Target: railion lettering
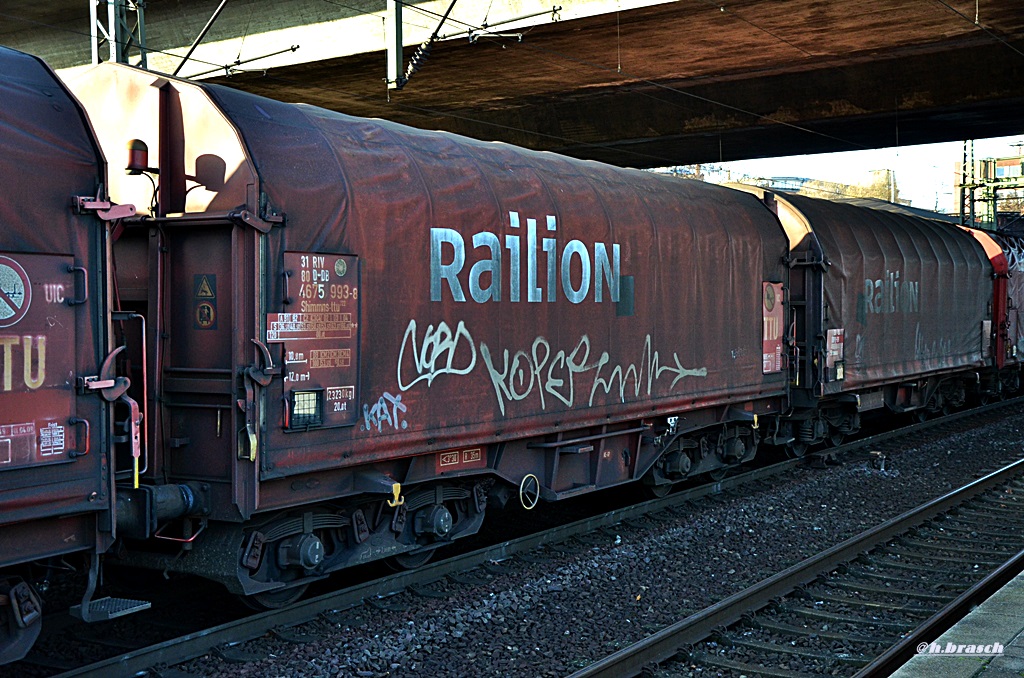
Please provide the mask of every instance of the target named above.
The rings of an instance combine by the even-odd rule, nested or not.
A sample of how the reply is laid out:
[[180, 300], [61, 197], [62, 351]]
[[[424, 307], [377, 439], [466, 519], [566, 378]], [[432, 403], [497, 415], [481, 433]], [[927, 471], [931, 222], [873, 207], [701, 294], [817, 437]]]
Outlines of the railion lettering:
[[874, 280], [865, 278], [864, 285], [864, 296], [867, 313], [879, 314], [901, 313], [919, 313], [919, 282], [906, 280], [900, 281], [900, 271], [893, 272], [886, 270], [883, 278]]
[[518, 231], [521, 227], [519, 213], [509, 212], [509, 224], [514, 233], [502, 236], [486, 231], [475, 233], [471, 238], [472, 250], [467, 254], [466, 240], [458, 231], [448, 228], [432, 228], [430, 250], [430, 301], [441, 301], [446, 291], [455, 302], [465, 302], [469, 299], [477, 303], [496, 302], [556, 302], [560, 296], [577, 305], [589, 298], [596, 302], [620, 300], [620, 244], [597, 242], [589, 245], [575, 238], [562, 246], [553, 235], [557, 232], [556, 216], [546, 216], [546, 234], [553, 237], [539, 237], [537, 219], [526, 219], [525, 238]]

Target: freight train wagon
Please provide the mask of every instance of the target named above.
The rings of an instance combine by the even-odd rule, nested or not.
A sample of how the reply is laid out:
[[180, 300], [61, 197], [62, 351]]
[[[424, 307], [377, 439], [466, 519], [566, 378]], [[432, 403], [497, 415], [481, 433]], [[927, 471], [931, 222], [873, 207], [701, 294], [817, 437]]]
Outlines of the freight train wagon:
[[[788, 383], [782, 347], [786, 240], [777, 218], [753, 196], [712, 186], [279, 102], [218, 86], [199, 85], [117, 65], [103, 65], [71, 84], [89, 110], [104, 149], [126, 166], [110, 173], [110, 193], [119, 202], [136, 204], [142, 217], [124, 221], [113, 242], [114, 309], [146, 321], [115, 325], [115, 339], [147, 423], [143, 485], [118, 492], [133, 508], [119, 519], [120, 535], [134, 539], [125, 562], [199, 572], [267, 605], [290, 600], [306, 584], [332, 570], [386, 557], [415, 565], [441, 544], [477, 531], [488, 506], [515, 494], [529, 506], [649, 477], [667, 438], [688, 434], [700, 449], [673, 462], [686, 473], [703, 473], [752, 458], [759, 438], [758, 419], [780, 413]], [[186, 515], [155, 515], [159, 493], [187, 490], [197, 507]], [[154, 552], [151, 537], [162, 537], [168, 549]], [[103, 114], [115, 100], [120, 115]]]
[[47, 66], [35, 58], [0, 47], [0, 175], [4, 191], [0, 203], [0, 665], [23, 656], [38, 636], [42, 611], [39, 590], [55, 568], [68, 566], [61, 559], [79, 551], [91, 557], [94, 586], [98, 554], [110, 547], [114, 529], [114, 474], [107, 454], [113, 435], [109, 403], [123, 397], [127, 382], [115, 378], [111, 356], [107, 219], [135, 213], [130, 207], [115, 208], [104, 200], [105, 163], [83, 110]]
[[[264, 604], [282, 604], [329, 571], [385, 557], [409, 566], [423, 561], [439, 546], [477, 531], [487, 509], [515, 494], [526, 507], [640, 479], [654, 489], [751, 459], [762, 441], [797, 453], [856, 431], [863, 411], [928, 412], [961, 405], [969, 393], [989, 392], [1005, 356], [1005, 287], [991, 239], [937, 221], [799, 197], [740, 192], [271, 100], [225, 88], [170, 79], [106, 64], [73, 83], [109, 155], [129, 149], [125, 172], [110, 173], [113, 199], [139, 205], [144, 217], [124, 221], [114, 243], [115, 309], [146, 320], [115, 333], [148, 425], [144, 485], [121, 493], [135, 508], [118, 523], [133, 543], [126, 562], [209, 575]], [[161, 513], [160, 495], [193, 499]], [[101, 116], [109, 101], [120, 101], [121, 116]], [[152, 536], [170, 547], [155, 551]]]
[[784, 440], [797, 455], [819, 442], [835, 444], [860, 428], [860, 415], [865, 412], [912, 413], [921, 417], [962, 406], [970, 395], [988, 398], [1018, 390], [1020, 365], [1010, 338], [1007, 309], [1014, 304], [1008, 294], [1007, 263], [1002, 248], [991, 235], [917, 215], [735, 186], [761, 197], [779, 217], [789, 239], [790, 251], [786, 256], [791, 377], [789, 412], [771, 424], [780, 428], [773, 436]]
[[[284, 605], [333, 570], [384, 559], [403, 567], [425, 562], [437, 548], [478, 530], [487, 511], [513, 498], [528, 507], [634, 481], [660, 493], [679, 481], [749, 461], [765, 443], [799, 453], [857, 431], [862, 412], [929, 413], [1011, 390], [1020, 382], [1005, 243], [933, 220], [746, 188], [739, 191], [363, 119], [105, 63], [71, 82], [112, 168], [108, 174], [79, 107], [36, 59], [3, 51], [8, 151], [0, 167], [17, 200], [4, 201], [0, 309], [5, 379], [0, 421], [13, 453], [0, 474], [0, 563], [7, 588], [25, 583], [11, 567], [81, 550], [91, 557], [81, 616], [95, 618], [136, 605], [129, 601], [92, 602], [102, 552], [119, 539], [107, 562], [196, 573], [217, 580], [260, 606]], [[23, 653], [26, 619], [8, 596], [0, 608]], [[30, 612], [39, 597], [21, 585]]]

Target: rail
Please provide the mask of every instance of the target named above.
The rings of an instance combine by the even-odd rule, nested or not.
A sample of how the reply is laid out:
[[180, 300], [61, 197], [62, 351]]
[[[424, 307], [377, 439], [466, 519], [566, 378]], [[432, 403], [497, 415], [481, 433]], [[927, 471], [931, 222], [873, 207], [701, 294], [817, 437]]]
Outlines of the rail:
[[[269, 632], [307, 622], [324, 613], [355, 608], [369, 601], [378, 601], [411, 588], [417, 587], [491, 563], [551, 545], [607, 527], [708, 496], [738, 489], [749, 484], [765, 480], [808, 462], [812, 455], [796, 459], [790, 459], [761, 468], [726, 477], [718, 481], [682, 490], [669, 495], [556, 527], [539, 533], [507, 541], [419, 568], [302, 601], [286, 608], [258, 613], [241, 619], [125, 653], [59, 674], [63, 677], [82, 676], [133, 675], [159, 665], [172, 665], [186, 661], [227, 645], [232, 646], [264, 635]], [[825, 454], [871, 447], [887, 440], [1024, 401], [1020, 399], [995, 404], [850, 442]], [[712, 608], [719, 616], [731, 598]], [[785, 573], [768, 581], [780, 581]], [[599, 668], [600, 662], [583, 671]]]
[[[810, 583], [820, 575], [854, 559], [870, 549], [1010, 479], [1024, 474], [1024, 460], [1020, 460], [971, 483], [826, 550], [718, 603], [684, 619], [573, 674], [571, 678], [589, 678], [637, 675], [646, 664], [665, 661], [678, 653], [681, 648], [695, 644], [711, 636], [716, 630], [739, 622], [746, 614], [766, 606], [775, 599], [790, 594], [798, 587]], [[907, 649], [900, 649], [889, 661], [896, 661]], [[929, 625], [933, 633], [938, 623]], [[977, 599], [977, 593], [969, 599]]]

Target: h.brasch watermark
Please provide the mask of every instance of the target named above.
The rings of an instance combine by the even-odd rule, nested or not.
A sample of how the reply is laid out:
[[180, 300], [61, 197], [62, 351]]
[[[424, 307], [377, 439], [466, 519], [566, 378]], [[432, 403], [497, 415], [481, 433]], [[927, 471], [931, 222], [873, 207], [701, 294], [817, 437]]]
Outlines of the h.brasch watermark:
[[936, 642], [919, 644], [917, 648], [917, 654], [925, 654], [951, 656], [986, 656], [1003, 655], [1004, 647], [1001, 643], [979, 644], [960, 644], [948, 642], [944, 646]]

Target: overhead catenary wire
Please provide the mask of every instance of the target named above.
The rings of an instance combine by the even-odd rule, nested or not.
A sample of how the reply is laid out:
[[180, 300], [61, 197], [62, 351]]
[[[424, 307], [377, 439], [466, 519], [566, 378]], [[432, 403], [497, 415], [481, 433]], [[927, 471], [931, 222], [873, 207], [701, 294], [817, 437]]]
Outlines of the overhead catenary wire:
[[[518, 132], [542, 139], [560, 142], [578, 149], [600, 149], [615, 150], [622, 154], [648, 161], [654, 161], [666, 165], [675, 162], [671, 158], [606, 143], [582, 142], [576, 139], [472, 117], [448, 111], [398, 102], [391, 105], [406, 111], [433, 118], [440, 117], [510, 132]], [[270, 81], [290, 86], [302, 85], [315, 91], [344, 95], [354, 100], [376, 102], [380, 100], [375, 95], [366, 95], [331, 87], [316, 85], [309, 87], [307, 82], [282, 77], [278, 75], [268, 74], [264, 76]]]
[[[608, 72], [614, 72], [661, 90], [681, 95], [685, 97], [790, 128], [799, 131], [835, 141], [853, 148], [868, 148], [848, 140], [764, 115], [654, 81], [626, 72], [620, 72], [618, 64], [614, 69], [592, 61], [569, 56], [555, 50], [546, 49], [527, 44], [519, 44], [524, 49], [530, 50], [573, 63]], [[525, 129], [490, 123], [465, 116], [456, 116], [449, 112], [434, 112], [441, 115], [455, 119], [466, 120], [523, 133], [541, 138], [549, 138], [562, 139], [575, 146], [586, 148], [614, 148], [609, 144], [582, 144], [578, 141]], [[486, 28], [457, 19], [448, 17], [452, 7], [443, 15], [401, 0], [397, 1], [405, 7], [425, 15], [460, 24], [471, 30], [487, 33]], [[646, 93], [640, 94], [663, 104], [679, 107], [677, 103], [665, 100]], [[321, 0], [330, 4], [338, 5], [355, 12], [357, 8], [332, 0]], [[219, 70], [221, 65], [195, 59]], [[163, 51], [146, 49], [147, 51], [178, 56]], [[502, 36], [490, 36], [492, 40]], [[32, 22], [42, 25], [48, 25], [41, 22]], [[59, 26], [48, 26], [60, 30]]]
[[249, 4], [249, 13], [239, 46], [235, 61], [237, 62], [241, 62], [241, 54], [246, 39], [248, 35], [256, 3], [257, 0], [251, 0]]
[[994, 32], [980, 23], [978, 9], [976, 5], [976, 15], [974, 20], [964, 14], [943, 0], [935, 0], [933, 1], [960, 17], [969, 23], [977, 27], [994, 39], [1001, 43], [1020, 56], [1024, 57], [1024, 51], [1022, 51]]
[[[82, 36], [90, 39], [94, 37], [94, 33], [81, 30], [30, 19], [0, 11], [0, 18], [11, 20], [39, 27], [46, 28], [74, 35]], [[158, 54], [179, 59], [182, 55], [164, 50], [151, 48], [147, 45], [145, 48], [146, 54]], [[189, 60], [210, 66], [214, 66], [219, 69], [222, 65], [210, 62], [194, 57]]]
[[[579, 142], [578, 140], [519, 127], [512, 126], [432, 108], [396, 102], [395, 107], [432, 118], [447, 118], [502, 130], [521, 133], [543, 139], [561, 142], [581, 148], [612, 149], [614, 145], [608, 144]], [[303, 85], [312, 90], [344, 95], [354, 100], [379, 101], [376, 96], [364, 95], [341, 89], [315, 85], [310, 88], [308, 82], [290, 79], [263, 72], [265, 77], [269, 80], [292, 86]], [[91, 39], [91, 33], [81, 30], [25, 18], [5, 12], [0, 12], [0, 17]], [[620, 149], [621, 153], [648, 160], [654, 160], [664, 164], [672, 164], [671, 159], [630, 149]], [[210, 72], [222, 71], [226, 65], [209, 61], [193, 56], [190, 61], [213, 67]], [[146, 51], [151, 54], [159, 54], [180, 60], [181, 55], [164, 50], [147, 47]]]
[[400, 89], [415, 73], [419, 71], [425, 61], [429, 56], [432, 46], [437, 40], [441, 29], [449, 17], [452, 10], [458, 0], [451, 0], [450, 4], [434, 30], [430, 37], [419, 46], [413, 54], [410, 60], [404, 76], [398, 84]]
[[[319, 0], [322, 2], [347, 9], [353, 12], [353, 16], [347, 18], [356, 18], [363, 16], [370, 18], [378, 17], [386, 19], [384, 10], [378, 11], [369, 11], [355, 7], [351, 5], [333, 0]], [[431, 28], [427, 25], [407, 22], [414, 26], [425, 30]]]
[[[411, 106], [396, 101], [395, 106], [431, 117], [444, 117], [525, 134], [538, 138], [556, 140], [580, 148], [615, 148], [635, 156], [656, 159], [656, 155], [632, 151], [613, 144], [584, 143], [565, 137], [493, 122], [421, 106]], [[759, 119], [832, 140], [852, 148], [867, 148], [849, 140], [783, 121], [687, 91], [625, 73], [627, 77], [634, 78], [657, 89], [677, 94]], [[619, 74], [622, 64], [610, 68], [599, 63], [526, 44], [520, 47], [548, 55], [552, 58]], [[806, 53], [806, 51], [772, 32], [762, 28], [733, 11], [728, 11], [730, 15], [780, 41]], [[83, 32], [24, 19], [0, 12], [2, 16], [77, 34], [90, 35]], [[402, 1], [403, 6], [427, 16], [442, 17], [437, 12]], [[334, 0], [323, 0], [323, 2], [345, 8], [357, 14], [365, 14], [365, 10]], [[358, 99], [374, 99], [338, 89], [314, 87], [323, 91], [335, 92]], [[486, 29], [451, 17], [449, 21], [486, 33]], [[661, 103], [677, 107], [681, 104], [648, 94], [643, 95]], [[219, 71], [224, 66], [194, 58], [195, 61], [213, 66]], [[155, 50], [147, 48], [148, 52], [173, 56], [179, 56], [162, 50]], [[940, 0], [936, 1], [963, 17], [963, 15]], [[501, 36], [491, 36], [491, 40], [499, 40]], [[722, 12], [726, 8], [713, 6]], [[291, 84], [303, 84], [308, 87], [308, 83], [296, 83]], [[662, 159], [666, 162], [673, 162], [668, 159]]]
[[[541, 132], [535, 130], [503, 124], [424, 106], [416, 106], [398, 102], [390, 102], [395, 107], [428, 117], [440, 117], [523, 134], [538, 138], [561, 142], [564, 146], [570, 146], [576, 149], [608, 149], [646, 161], [655, 161], [669, 165], [675, 161], [670, 158], [623, 147], [617, 144], [582, 142], [577, 139]], [[447, 19], [448, 23], [460, 24], [468, 29], [488, 33], [485, 28], [398, 0], [403, 6], [427, 16], [439, 19]], [[340, 93], [357, 100], [376, 101], [375, 97], [362, 95], [340, 89], [313, 85], [311, 89], [325, 92]], [[307, 82], [287, 79], [265, 73], [264, 77], [293, 86], [300, 85], [310, 88]], [[337, 5], [358, 12], [357, 8], [332, 0], [321, 0], [326, 3]], [[678, 105], [642, 92], [643, 95], [661, 103]], [[502, 36], [488, 36], [494, 40], [503, 40]]]
[[194, 40], [192, 44], [187, 52], [171, 75], [177, 76], [181, 69], [193, 54], [221, 14], [228, 1], [229, 0], [221, 0], [219, 5]]
[[[579, 65], [624, 76], [657, 89], [674, 93], [715, 106], [799, 131], [841, 143], [852, 148], [867, 149], [868, 147], [849, 140], [765, 115], [694, 93], [648, 79], [621, 69], [620, 65], [610, 67], [589, 60], [571, 56], [554, 50], [542, 48], [526, 43], [517, 43], [520, 48], [546, 54]], [[423, 14], [440, 17], [441, 15], [424, 8], [402, 2], [405, 7]], [[472, 30], [487, 31], [483, 28], [453, 18], [452, 23], [459, 23]], [[655, 101], [675, 106], [675, 103], [652, 97]]]

